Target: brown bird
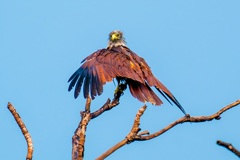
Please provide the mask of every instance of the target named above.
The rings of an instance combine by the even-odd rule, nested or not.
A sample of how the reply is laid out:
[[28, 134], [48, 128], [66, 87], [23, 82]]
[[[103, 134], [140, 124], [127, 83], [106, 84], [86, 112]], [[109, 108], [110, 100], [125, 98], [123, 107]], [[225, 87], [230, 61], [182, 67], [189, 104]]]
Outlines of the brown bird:
[[120, 84], [127, 84], [133, 97], [137, 98], [140, 102], [149, 102], [155, 105], [159, 106], [163, 103], [157, 95], [153, 91], [150, 87], [154, 86], [167, 101], [171, 104], [171, 100], [185, 115], [186, 113], [181, 105], [173, 95], [153, 74], [150, 68], [143, 58], [140, 57], [126, 46], [126, 43], [122, 31], [112, 31], [109, 35], [109, 40], [107, 48], [98, 50], [87, 57], [82, 61], [82, 66], [72, 75], [68, 81], [70, 84], [68, 90], [69, 91], [75, 86], [74, 98], [77, 98], [80, 92], [82, 85], [84, 98], [87, 98], [90, 93], [92, 99], [94, 99], [96, 95], [101, 95], [103, 91], [103, 85], [107, 82], [111, 82], [115, 77], [119, 85]]

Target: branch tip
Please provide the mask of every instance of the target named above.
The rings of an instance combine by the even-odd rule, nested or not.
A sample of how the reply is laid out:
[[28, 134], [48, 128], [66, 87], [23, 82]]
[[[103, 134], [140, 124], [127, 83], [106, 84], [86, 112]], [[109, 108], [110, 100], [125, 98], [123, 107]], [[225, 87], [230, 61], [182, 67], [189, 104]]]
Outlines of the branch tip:
[[218, 140], [217, 143], [219, 145], [226, 148], [227, 149], [239, 157], [240, 157], [240, 151], [235, 148], [231, 143], [223, 142], [225, 141]]
[[27, 153], [26, 160], [32, 160], [33, 153], [34, 147], [33, 149], [33, 144], [31, 136], [26, 127], [23, 121], [20, 116], [17, 112], [13, 105], [9, 102], [8, 101], [8, 105], [7, 107], [13, 116], [18, 125], [22, 132], [23, 136], [24, 136], [27, 143], [28, 150]]

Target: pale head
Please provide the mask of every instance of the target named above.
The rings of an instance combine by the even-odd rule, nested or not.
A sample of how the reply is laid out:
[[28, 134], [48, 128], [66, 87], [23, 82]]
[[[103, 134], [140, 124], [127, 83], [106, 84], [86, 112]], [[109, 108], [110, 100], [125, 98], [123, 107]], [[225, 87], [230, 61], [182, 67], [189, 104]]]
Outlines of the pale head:
[[116, 30], [112, 31], [109, 35], [109, 38], [108, 47], [113, 48], [111, 47], [126, 46], [126, 44], [125, 40], [123, 36], [123, 33], [122, 32], [118, 30]]

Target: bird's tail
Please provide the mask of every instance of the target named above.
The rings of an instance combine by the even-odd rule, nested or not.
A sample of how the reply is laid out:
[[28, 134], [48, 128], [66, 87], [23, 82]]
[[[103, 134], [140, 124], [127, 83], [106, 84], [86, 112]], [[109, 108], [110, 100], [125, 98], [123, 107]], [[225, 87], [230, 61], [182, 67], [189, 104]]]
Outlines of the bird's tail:
[[186, 116], [186, 113], [184, 109], [180, 103], [178, 101], [171, 93], [170, 91], [166, 92], [163, 92], [165, 91], [158, 89], [156, 86], [156, 88], [165, 99], [172, 105], [171, 100]]
[[128, 85], [130, 90], [131, 94], [140, 101], [143, 102], [149, 102], [155, 105], [159, 106], [163, 103], [160, 99], [153, 91], [149, 86], [147, 83], [143, 84], [137, 81], [132, 80], [128, 79], [127, 82]]
[[171, 104], [172, 104], [172, 101], [186, 116], [186, 113], [184, 109], [181, 105], [169, 90], [154, 76], [152, 75], [153, 76], [148, 76], [146, 77], [147, 81], [147, 82], [149, 85], [150, 86], [155, 86], [155, 87], [166, 100]]

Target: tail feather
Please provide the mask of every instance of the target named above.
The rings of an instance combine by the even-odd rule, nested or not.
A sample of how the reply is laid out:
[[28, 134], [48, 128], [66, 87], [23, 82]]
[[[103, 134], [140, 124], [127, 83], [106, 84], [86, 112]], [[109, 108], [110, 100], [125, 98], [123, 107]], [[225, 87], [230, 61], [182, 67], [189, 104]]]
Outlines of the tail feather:
[[166, 92], [164, 95], [164, 92], [163, 92], [159, 89], [156, 87], [155, 87], [164, 98], [172, 105], [174, 105], [172, 103], [166, 95], [165, 96]]
[[155, 87], [164, 98], [172, 105], [172, 101], [186, 116], [186, 113], [184, 109], [181, 105], [169, 90], [155, 77], [153, 76], [151, 77], [150, 75], [147, 79], [147, 83], [148, 82], [150, 86], [155, 86]]
[[162, 104], [162, 102], [159, 98], [152, 90], [148, 85], [147, 83], [143, 84], [139, 82], [131, 80], [128, 79], [127, 82], [128, 83], [131, 94], [140, 101], [142, 102], [146, 102], [146, 101], [158, 106]]
[[172, 105], [171, 100], [186, 116], [186, 113], [183, 107], [182, 106], [172, 94], [168, 95], [170, 94], [161, 90], [156, 87], [155, 87], [164, 98]]
[[142, 93], [138, 84], [134, 83], [128, 83], [130, 91], [133, 96], [134, 97], [138, 99], [138, 100], [142, 102], [146, 102], [146, 99]]

